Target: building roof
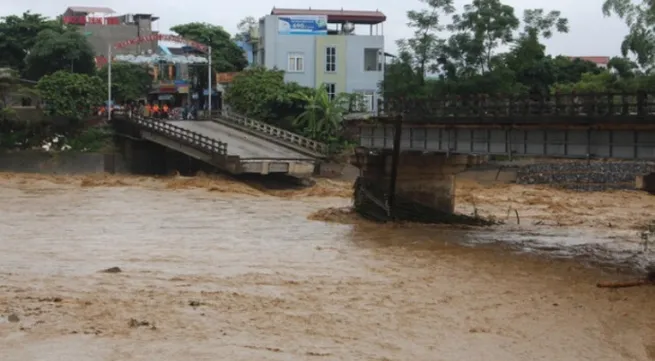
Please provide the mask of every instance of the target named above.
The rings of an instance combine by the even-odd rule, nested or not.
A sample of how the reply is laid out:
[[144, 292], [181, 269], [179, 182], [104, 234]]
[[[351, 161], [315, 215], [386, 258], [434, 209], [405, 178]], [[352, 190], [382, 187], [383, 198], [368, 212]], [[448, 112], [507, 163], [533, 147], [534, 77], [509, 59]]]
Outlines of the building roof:
[[160, 18], [158, 17], [157, 17], [152, 14], [137, 13], [132, 15], [136, 18], [148, 18], [152, 20], [153, 22], [158, 20]]
[[610, 57], [608, 56], [569, 56], [568, 58], [572, 60], [577, 59], [592, 62], [596, 64], [601, 64], [606, 65], [610, 62]]
[[112, 14], [116, 12], [112, 9], [107, 7], [101, 7], [79, 6], [72, 6], [67, 9], [68, 10], [72, 11], [70, 12], [83, 13], [99, 13]]
[[344, 10], [337, 10], [313, 9], [310, 8], [305, 9], [273, 8], [270, 15], [326, 15], [329, 23], [338, 23], [351, 22], [357, 24], [377, 24], [386, 21], [386, 17], [382, 12], [378, 11]]
[[183, 55], [189, 53], [184, 48], [180, 47], [168, 47], [168, 49], [172, 55]]

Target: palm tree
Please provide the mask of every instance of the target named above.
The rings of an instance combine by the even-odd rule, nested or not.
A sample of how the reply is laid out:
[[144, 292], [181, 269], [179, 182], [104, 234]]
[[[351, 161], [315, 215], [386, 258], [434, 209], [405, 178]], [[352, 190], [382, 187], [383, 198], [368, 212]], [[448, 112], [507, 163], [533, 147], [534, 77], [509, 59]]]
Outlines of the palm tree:
[[327, 141], [333, 140], [340, 129], [344, 113], [347, 109], [349, 99], [346, 94], [338, 94], [331, 100], [326, 87], [322, 86], [310, 92], [300, 92], [292, 94], [292, 97], [305, 103], [305, 110], [294, 120], [293, 125], [302, 128], [307, 135], [311, 138]]

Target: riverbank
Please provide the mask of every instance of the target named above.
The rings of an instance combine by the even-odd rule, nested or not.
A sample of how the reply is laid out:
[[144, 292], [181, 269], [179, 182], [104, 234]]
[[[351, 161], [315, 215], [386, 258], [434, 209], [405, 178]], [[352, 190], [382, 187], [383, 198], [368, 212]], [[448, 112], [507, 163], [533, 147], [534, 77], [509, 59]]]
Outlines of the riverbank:
[[[0, 346], [6, 361], [80, 359], [137, 361], [145, 358], [215, 360], [217, 355], [229, 355], [230, 360], [426, 360], [461, 360], [520, 361], [528, 359], [650, 361], [655, 354], [655, 316], [650, 312], [655, 288], [645, 287], [613, 291], [595, 288], [596, 281], [624, 279], [612, 269], [587, 267], [574, 260], [557, 260], [528, 253], [516, 254], [494, 244], [485, 243], [485, 232], [418, 225], [341, 224], [306, 220], [308, 215], [327, 207], [347, 207], [351, 183], [319, 179], [314, 187], [284, 191], [220, 177], [147, 177], [108, 175], [84, 175], [0, 174], [0, 179], [0, 232], [4, 241], [0, 243]], [[482, 188], [475, 193], [490, 196], [503, 189]], [[100, 270], [119, 266], [122, 272], [105, 274]], [[494, 236], [501, 240], [507, 235], [501, 228]]]

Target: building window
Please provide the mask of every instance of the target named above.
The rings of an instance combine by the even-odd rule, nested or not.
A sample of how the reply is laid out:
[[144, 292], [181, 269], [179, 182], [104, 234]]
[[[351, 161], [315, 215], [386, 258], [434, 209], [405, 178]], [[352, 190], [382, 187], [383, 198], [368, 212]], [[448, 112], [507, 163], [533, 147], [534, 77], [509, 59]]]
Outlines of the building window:
[[373, 112], [375, 108], [374, 109], [375, 101], [375, 91], [359, 91], [355, 93], [360, 94], [359, 101], [355, 106], [355, 111], [366, 112]]
[[336, 84], [332, 83], [326, 83], [325, 85], [327, 92], [329, 100], [334, 100], [336, 96]]
[[368, 48], [364, 50], [364, 71], [382, 71], [382, 65], [380, 60], [381, 58], [381, 49], [376, 49]]
[[327, 47], [326, 50], [326, 60], [325, 71], [328, 72], [336, 72], [336, 47]]
[[304, 72], [304, 56], [301, 54], [294, 53], [290, 53], [288, 56], [288, 72]]

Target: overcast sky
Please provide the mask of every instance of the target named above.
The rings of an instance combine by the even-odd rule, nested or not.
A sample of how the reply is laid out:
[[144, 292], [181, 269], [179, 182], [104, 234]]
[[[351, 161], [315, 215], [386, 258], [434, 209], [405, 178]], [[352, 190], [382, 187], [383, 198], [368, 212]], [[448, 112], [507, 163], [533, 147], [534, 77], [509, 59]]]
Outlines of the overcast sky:
[[[386, 51], [394, 53], [397, 49], [394, 43], [396, 39], [410, 37], [413, 33], [406, 25], [406, 12], [411, 9], [420, 9], [423, 5], [417, 0], [398, 1], [384, 0], [333, 0], [328, 2], [311, 0], [254, 0], [242, 1], [174, 0], [138, 1], [114, 0], [101, 0], [84, 2], [79, 0], [24, 0], [20, 1], [0, 0], [0, 16], [19, 14], [27, 10], [53, 17], [62, 13], [69, 6], [104, 6], [112, 8], [119, 14], [130, 13], [152, 13], [160, 17], [158, 30], [165, 34], [172, 25], [196, 21], [221, 25], [229, 31], [233, 33], [239, 20], [247, 16], [261, 17], [269, 13], [273, 7], [286, 8], [324, 8], [356, 10], [379, 10], [386, 14], [387, 20], [384, 26], [384, 34], [386, 38]], [[604, 18], [601, 9], [603, 0], [503, 0], [506, 4], [514, 6], [519, 17], [525, 8], [543, 8], [547, 10], [560, 10], [570, 21], [571, 30], [569, 34], [557, 35], [546, 42], [548, 53], [576, 56], [610, 56], [619, 55], [621, 40], [628, 30], [619, 18]], [[454, 0], [459, 8], [471, 1], [463, 0]]]

